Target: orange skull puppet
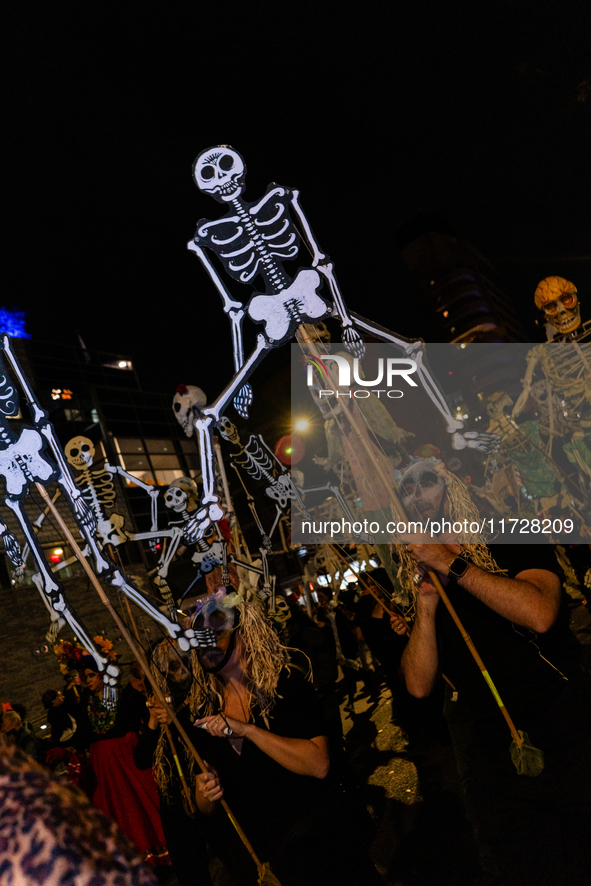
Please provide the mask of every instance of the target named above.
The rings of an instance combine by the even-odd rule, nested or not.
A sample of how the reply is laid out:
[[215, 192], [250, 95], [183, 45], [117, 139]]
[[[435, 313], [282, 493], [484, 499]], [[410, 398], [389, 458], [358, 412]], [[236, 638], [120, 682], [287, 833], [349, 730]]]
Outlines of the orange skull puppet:
[[563, 278], [555, 276], [551, 276], [544, 279], [539, 283], [535, 292], [535, 303], [538, 308], [544, 311], [547, 327], [548, 341], [574, 332], [581, 325], [580, 308], [576, 287], [569, 281]]

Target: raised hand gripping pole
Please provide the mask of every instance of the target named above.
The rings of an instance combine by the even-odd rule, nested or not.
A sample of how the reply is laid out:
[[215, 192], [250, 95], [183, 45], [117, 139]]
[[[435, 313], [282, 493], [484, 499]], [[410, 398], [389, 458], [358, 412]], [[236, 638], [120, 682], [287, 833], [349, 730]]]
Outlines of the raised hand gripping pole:
[[[44, 487], [37, 483], [37, 488], [63, 532], [71, 548], [108, 611], [141, 667], [152, 688], [157, 699], [167, 712], [192, 756], [203, 773], [209, 773], [208, 768], [198, 753], [172, 708], [167, 703], [160, 687], [156, 681], [141, 649], [136, 643], [109, 600], [97, 577], [86, 560], [71, 533]], [[226, 801], [222, 798], [220, 802], [243, 844], [253, 860], [257, 868], [260, 886], [281, 886], [266, 865], [260, 861], [247, 837], [232, 812]]]

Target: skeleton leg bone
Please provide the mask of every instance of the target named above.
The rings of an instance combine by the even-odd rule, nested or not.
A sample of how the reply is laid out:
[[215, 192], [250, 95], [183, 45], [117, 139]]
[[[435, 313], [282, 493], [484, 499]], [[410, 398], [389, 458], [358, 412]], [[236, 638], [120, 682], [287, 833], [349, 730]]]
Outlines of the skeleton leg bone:
[[213, 424], [218, 421], [226, 407], [263, 358], [270, 345], [260, 333], [257, 337], [257, 345], [237, 374], [213, 403], [202, 411], [200, 417], [195, 419], [194, 424], [198, 438], [203, 487], [202, 505], [184, 528], [184, 538], [190, 543], [197, 541], [210, 524], [222, 518], [223, 512], [219, 505], [220, 498], [217, 494], [214, 471]]
[[60, 617], [64, 618], [74, 633], [82, 642], [92, 655], [100, 672], [106, 672], [105, 681], [108, 685], [114, 686], [119, 670], [114, 666], [108, 664], [108, 659], [100, 655], [86, 629], [77, 619], [76, 615], [63, 596], [61, 585], [55, 581], [42, 549], [39, 544], [37, 537], [20, 502], [7, 497], [4, 502], [14, 513], [18, 520], [39, 570], [40, 582], [35, 584], [39, 589], [39, 584], [52, 610]]

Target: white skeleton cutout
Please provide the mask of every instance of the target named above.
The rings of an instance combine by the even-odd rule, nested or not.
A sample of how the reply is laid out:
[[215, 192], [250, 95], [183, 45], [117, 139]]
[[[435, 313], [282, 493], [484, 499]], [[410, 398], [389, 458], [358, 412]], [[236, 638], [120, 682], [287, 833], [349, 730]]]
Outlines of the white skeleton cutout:
[[[19, 435], [3, 417], [18, 414], [18, 392], [8, 378], [0, 359], [0, 474], [6, 481], [5, 505], [14, 512], [41, 575], [41, 587], [53, 610], [58, 612], [93, 656], [106, 684], [114, 686], [119, 671], [95, 647], [88, 632], [79, 620], [65, 598], [62, 587], [56, 580], [45, 557], [33, 527], [22, 505], [32, 483], [42, 484], [56, 480], [74, 515], [80, 532], [86, 543], [84, 554], [93, 558], [96, 572], [113, 587], [122, 592], [162, 626], [172, 638], [177, 640], [181, 649], [187, 651], [194, 640], [193, 631], [185, 631], [154, 607], [114, 564], [107, 557], [95, 537], [96, 518], [73, 479], [68, 464], [47, 413], [39, 404], [13, 351], [8, 336], [2, 336], [1, 347], [24, 393], [33, 421], [33, 427], [22, 427]], [[16, 541], [9, 538], [5, 541], [7, 553], [13, 556], [13, 562], [20, 563], [20, 553], [14, 551]]]
[[[160, 490], [142, 482], [119, 466], [106, 465], [110, 471], [116, 471], [142, 488], [150, 495], [152, 503], [152, 525], [150, 530], [129, 535], [130, 539], [138, 541], [147, 540], [150, 544], [154, 553], [158, 554], [160, 543], [164, 541], [155, 572], [151, 577], [159, 589], [168, 607], [171, 620], [176, 622], [179, 605], [199, 579], [213, 570], [216, 566], [221, 565], [223, 569], [223, 581], [228, 584], [226, 544], [217, 527], [211, 526], [206, 534], [196, 542], [196, 549], [191, 558], [196, 567], [196, 574], [180, 600], [176, 600], [167, 580], [169, 569], [183, 542], [184, 531], [198, 505], [199, 499], [198, 486], [192, 478], [184, 477], [176, 478], [169, 486], [163, 496], [164, 505], [170, 513], [166, 528], [158, 528], [158, 501]], [[182, 423], [183, 413], [175, 409], [178, 420]]]
[[173, 399], [173, 410], [177, 419], [187, 436], [192, 436], [193, 432], [194, 413], [206, 404], [206, 396], [201, 388], [191, 385], [179, 385]]
[[79, 472], [75, 477], [76, 483], [80, 489], [83, 497], [95, 516], [97, 531], [101, 544], [112, 544], [116, 546], [127, 542], [128, 538], [123, 528], [125, 519], [122, 515], [114, 512], [110, 514], [105, 513], [114, 508], [117, 495], [111, 474], [106, 467], [93, 467], [96, 451], [93, 442], [85, 436], [77, 436], [68, 441], [64, 450], [68, 463]]
[[[194, 165], [194, 179], [200, 190], [228, 207], [226, 215], [214, 221], [201, 219], [195, 237], [187, 246], [198, 257], [222, 299], [223, 310], [231, 319], [235, 376], [210, 406], [192, 406], [193, 423], [198, 435], [203, 483], [202, 503], [185, 529], [185, 537], [197, 541], [212, 522], [217, 522], [223, 515], [214, 474], [213, 427], [222, 417], [231, 401], [242, 417], [247, 417], [252, 394], [249, 378], [269, 350], [288, 342], [297, 329], [332, 316], [341, 320], [345, 348], [360, 359], [365, 351], [360, 332], [366, 332], [397, 347], [417, 364], [416, 377], [444, 420], [454, 449], [474, 448], [488, 453], [498, 448], [498, 437], [473, 431], [461, 432], [465, 425], [453, 415], [443, 393], [425, 365], [425, 342], [407, 340], [347, 309], [339, 289], [332, 262], [320, 249], [299, 203], [299, 191], [271, 184], [261, 200], [249, 204], [242, 199], [246, 169], [243, 158], [229, 146], [215, 146], [199, 153]], [[247, 285], [259, 276], [265, 282], [266, 293], [255, 293], [246, 305], [233, 297], [208, 254], [214, 255], [230, 278]], [[283, 262], [295, 258], [299, 250], [300, 235], [296, 223], [312, 256], [311, 268], [300, 269], [292, 279], [283, 268]], [[245, 314], [264, 327], [251, 354], [245, 358], [242, 335], [242, 324]], [[321, 288], [326, 281], [332, 304], [322, 297]]]

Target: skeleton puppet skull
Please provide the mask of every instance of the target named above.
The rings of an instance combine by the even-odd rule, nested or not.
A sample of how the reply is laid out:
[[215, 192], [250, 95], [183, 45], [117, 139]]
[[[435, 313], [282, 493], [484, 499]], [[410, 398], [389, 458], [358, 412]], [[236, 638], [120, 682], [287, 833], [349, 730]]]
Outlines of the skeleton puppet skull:
[[240, 437], [236, 427], [226, 416], [221, 416], [217, 423], [217, 426], [223, 438], [234, 445], [240, 445]]
[[78, 469], [83, 469], [92, 465], [95, 453], [95, 448], [91, 440], [83, 436], [72, 438], [65, 447], [65, 454], [68, 461], [72, 466]]
[[551, 276], [546, 278], [539, 283], [535, 293], [535, 305], [544, 311], [546, 320], [559, 334], [568, 334], [577, 329], [581, 322], [580, 309], [576, 286], [562, 277]]
[[179, 385], [173, 399], [173, 410], [178, 421], [185, 433], [187, 437], [193, 436], [194, 406], [198, 410], [206, 405], [207, 399], [205, 394], [199, 387], [191, 385]]
[[193, 168], [193, 177], [199, 189], [213, 197], [219, 202], [228, 202], [240, 196], [243, 190], [246, 168], [242, 157], [235, 151], [228, 146], [215, 146], [200, 153], [194, 163]]
[[197, 485], [191, 478], [185, 477], [181, 477], [175, 479], [170, 485], [165, 493], [164, 500], [165, 506], [177, 513], [182, 513], [185, 509], [190, 513], [198, 507], [199, 499], [199, 493]]

